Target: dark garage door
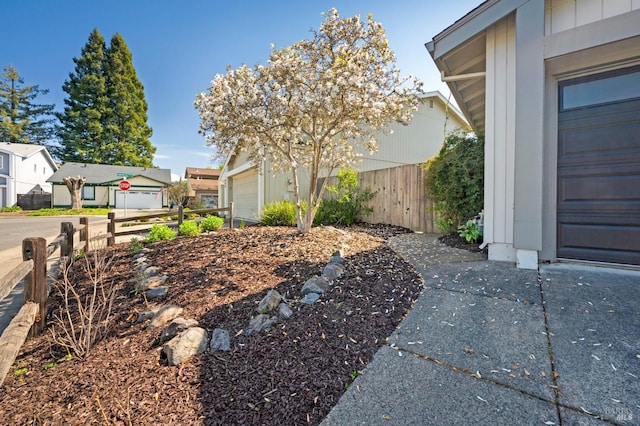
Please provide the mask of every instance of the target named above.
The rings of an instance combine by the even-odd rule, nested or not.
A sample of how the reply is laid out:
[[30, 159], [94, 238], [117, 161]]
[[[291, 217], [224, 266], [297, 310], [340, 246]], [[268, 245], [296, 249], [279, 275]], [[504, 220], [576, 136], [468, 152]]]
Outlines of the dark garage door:
[[640, 265], [640, 66], [566, 81], [559, 85], [559, 100], [557, 242], [557, 258], [563, 258], [625, 264]]

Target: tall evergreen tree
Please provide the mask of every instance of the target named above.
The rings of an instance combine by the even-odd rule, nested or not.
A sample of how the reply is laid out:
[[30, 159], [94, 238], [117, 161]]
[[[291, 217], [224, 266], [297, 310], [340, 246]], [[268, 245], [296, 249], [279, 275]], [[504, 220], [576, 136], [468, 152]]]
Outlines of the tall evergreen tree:
[[109, 106], [106, 85], [106, 77], [103, 69], [105, 61], [105, 41], [98, 29], [94, 29], [82, 50], [80, 58], [74, 58], [75, 70], [64, 83], [63, 90], [69, 95], [64, 101], [65, 105], [64, 112], [57, 114], [60, 124], [58, 128], [58, 136], [61, 147], [58, 157], [65, 161], [87, 162], [100, 164], [108, 162], [108, 158], [105, 154], [108, 143], [104, 125]]
[[147, 113], [148, 107], [145, 97], [144, 88], [138, 78], [132, 62], [132, 55], [121, 35], [117, 32], [112, 38], [105, 59], [105, 70], [110, 113], [105, 124], [109, 142], [107, 149], [110, 164], [152, 167], [153, 156], [156, 150], [150, 140], [152, 129], [147, 123], [148, 118]]
[[38, 96], [47, 94], [48, 90], [40, 89], [38, 85], [24, 85], [24, 80], [13, 66], [10, 65], [4, 68], [4, 72], [0, 81], [0, 141], [16, 143], [27, 143], [47, 145], [53, 135], [53, 104], [38, 104], [34, 102]]
[[70, 74], [62, 89], [68, 94], [64, 112], [57, 115], [60, 122], [58, 134], [62, 147], [59, 157], [64, 160], [104, 164], [153, 167], [152, 161], [155, 150], [150, 141], [152, 130], [147, 123], [147, 105], [144, 94], [144, 88], [138, 79], [132, 61], [132, 56], [121, 34], [114, 35], [108, 49], [103, 37], [98, 30], [94, 29], [82, 51], [80, 58], [74, 58], [75, 72]]

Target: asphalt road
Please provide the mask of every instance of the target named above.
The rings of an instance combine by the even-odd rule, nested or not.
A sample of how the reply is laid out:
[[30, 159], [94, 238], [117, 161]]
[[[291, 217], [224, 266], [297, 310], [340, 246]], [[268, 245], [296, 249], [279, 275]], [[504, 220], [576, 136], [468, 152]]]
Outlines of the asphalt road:
[[[60, 232], [61, 222], [71, 222], [75, 225], [79, 225], [79, 217], [75, 216], [63, 217], [59, 216], [53, 217], [8, 216], [0, 216], [0, 251], [17, 247], [21, 247], [23, 239], [29, 237], [43, 237], [48, 239], [57, 236]], [[102, 221], [106, 220], [106, 216], [89, 216], [90, 224], [98, 221]], [[102, 225], [106, 230], [106, 225]]]

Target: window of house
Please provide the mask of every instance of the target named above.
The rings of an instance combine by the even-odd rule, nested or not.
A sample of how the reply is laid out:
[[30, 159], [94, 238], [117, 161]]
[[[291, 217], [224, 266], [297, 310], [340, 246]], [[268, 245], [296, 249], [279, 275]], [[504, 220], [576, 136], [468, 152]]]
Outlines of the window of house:
[[82, 199], [85, 200], [95, 200], [95, 187], [93, 186], [83, 186], [82, 193]]
[[640, 98], [640, 67], [632, 67], [630, 68], [603, 73], [593, 76], [589, 76], [573, 79], [560, 83], [560, 107], [562, 111], [570, 109], [579, 108], [615, 102], [629, 99]]

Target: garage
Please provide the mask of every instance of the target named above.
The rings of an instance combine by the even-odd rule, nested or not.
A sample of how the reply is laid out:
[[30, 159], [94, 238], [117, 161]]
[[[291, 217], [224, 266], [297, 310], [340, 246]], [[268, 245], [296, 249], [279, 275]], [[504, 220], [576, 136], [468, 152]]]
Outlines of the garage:
[[258, 175], [257, 170], [253, 169], [246, 172], [236, 175], [231, 178], [231, 200], [234, 204], [234, 217], [252, 220], [256, 220], [259, 212], [258, 203]]
[[640, 265], [640, 66], [563, 81], [559, 84], [557, 185], [557, 257], [561, 258], [621, 264]]
[[162, 209], [162, 193], [159, 191], [120, 191], [115, 191], [116, 197], [115, 204], [115, 208], [122, 209], [126, 208], [129, 209]]

